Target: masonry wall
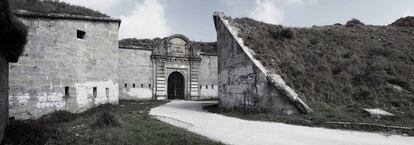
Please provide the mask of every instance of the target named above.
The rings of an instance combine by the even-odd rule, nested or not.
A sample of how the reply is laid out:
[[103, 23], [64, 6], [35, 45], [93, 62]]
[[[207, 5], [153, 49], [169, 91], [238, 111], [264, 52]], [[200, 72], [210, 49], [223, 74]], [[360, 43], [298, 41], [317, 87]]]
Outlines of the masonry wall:
[[215, 17], [218, 40], [218, 75], [219, 73], [218, 80], [219, 88], [218, 92], [219, 96], [219, 106], [224, 108], [231, 109], [263, 110], [271, 111], [276, 113], [287, 114], [297, 113], [297, 109], [294, 104], [289, 101], [287, 97], [282, 96], [280, 92], [276, 89], [267, 81], [266, 76], [253, 62], [242, 48], [230, 31], [220, 17]]
[[9, 65], [5, 58], [0, 53], [0, 141], [1, 141], [8, 118], [8, 87], [9, 89], [8, 80], [8, 72], [9, 74], [8, 65]]
[[217, 55], [213, 54], [202, 54], [201, 57], [202, 59], [199, 70], [199, 79], [200, 95], [201, 99], [217, 98], [218, 96], [218, 70]]
[[120, 48], [119, 51], [119, 61], [118, 72], [119, 78], [118, 83], [121, 85], [119, 86], [120, 94], [119, 98], [122, 100], [133, 100], [152, 99], [153, 95], [153, 91], [152, 90], [154, 86], [153, 83], [153, 66], [151, 60], [151, 56], [152, 50], [144, 49], [124, 49]]
[[[116, 22], [52, 19], [40, 18], [19, 18], [29, 27], [28, 40], [24, 54], [20, 59], [19, 63], [10, 65], [10, 116], [19, 119], [30, 119], [39, 117], [57, 110], [67, 110], [71, 112], [81, 112], [99, 104], [110, 103], [118, 103], [119, 86], [116, 82], [117, 78], [116, 70], [118, 65], [118, 30], [119, 24]], [[86, 32], [83, 39], [77, 38], [77, 29]]]

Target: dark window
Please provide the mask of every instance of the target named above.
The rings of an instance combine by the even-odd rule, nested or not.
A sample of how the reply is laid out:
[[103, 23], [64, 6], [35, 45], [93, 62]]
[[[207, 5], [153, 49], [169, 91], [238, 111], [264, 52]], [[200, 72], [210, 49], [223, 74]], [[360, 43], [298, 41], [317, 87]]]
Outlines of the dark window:
[[109, 88], [106, 88], [106, 96], [109, 97]]
[[133, 84], [133, 88], [137, 87], [135, 86], [137, 85]]
[[77, 38], [80, 39], [85, 39], [86, 32], [81, 30], [77, 30]]
[[93, 97], [96, 98], [97, 96], [97, 87], [93, 87]]
[[211, 85], [211, 88], [214, 89], [214, 85]]
[[206, 89], [208, 89], [208, 85], [206, 85]]
[[141, 88], [143, 88], [143, 86], [145, 85], [141, 84]]
[[148, 84], [149, 88], [151, 88], [151, 84]]
[[69, 92], [69, 86], [65, 86], [65, 96], [69, 96], [70, 95]]
[[200, 85], [200, 89], [202, 89], [202, 85]]
[[125, 83], [125, 88], [127, 88], [127, 83]]

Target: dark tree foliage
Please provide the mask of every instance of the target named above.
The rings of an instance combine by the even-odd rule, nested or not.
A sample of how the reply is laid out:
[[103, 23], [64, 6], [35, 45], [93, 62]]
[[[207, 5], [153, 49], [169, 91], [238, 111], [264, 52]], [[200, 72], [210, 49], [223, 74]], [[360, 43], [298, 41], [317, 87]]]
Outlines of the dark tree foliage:
[[359, 20], [354, 18], [350, 20], [346, 23], [347, 28], [348, 27], [361, 26], [362, 26], [366, 25]]
[[12, 0], [11, 3], [11, 9], [14, 10], [25, 10], [34, 12], [47, 13], [60, 13], [64, 14], [81, 15], [85, 16], [104, 17], [108, 17], [108, 16], [100, 12], [87, 8], [80, 6], [71, 5], [62, 1], [56, 0], [46, 0], [42, 1], [38, 0]]
[[24, 45], [26, 44], [27, 40], [27, 30], [26, 26], [22, 23], [15, 17], [11, 13], [9, 6], [8, 0], [1, 0], [0, 3], [0, 53], [4, 56], [10, 61], [13, 62], [17, 62], [18, 58], [22, 53], [24, 49]]
[[409, 16], [407, 17], [401, 18], [397, 20], [391, 24], [390, 25], [390, 26], [405, 27], [414, 27], [414, 18], [413, 16]]

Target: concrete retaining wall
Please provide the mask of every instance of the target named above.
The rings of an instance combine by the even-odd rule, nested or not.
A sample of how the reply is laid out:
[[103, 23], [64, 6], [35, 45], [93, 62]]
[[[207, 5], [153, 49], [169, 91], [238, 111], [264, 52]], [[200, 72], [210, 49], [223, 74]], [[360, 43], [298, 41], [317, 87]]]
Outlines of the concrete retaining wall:
[[264, 68], [254, 62], [255, 61], [248, 49], [242, 47], [243, 44], [239, 42], [240, 38], [235, 34], [236, 30], [232, 29], [226, 21], [221, 16], [215, 16], [215, 21], [218, 39], [218, 75], [219, 73], [218, 80], [219, 88], [218, 92], [219, 96], [219, 106], [224, 108], [231, 109], [263, 110], [271, 111], [276, 113], [287, 114], [297, 113], [299, 111], [294, 104], [286, 97], [281, 94], [267, 79], [267, 75]]

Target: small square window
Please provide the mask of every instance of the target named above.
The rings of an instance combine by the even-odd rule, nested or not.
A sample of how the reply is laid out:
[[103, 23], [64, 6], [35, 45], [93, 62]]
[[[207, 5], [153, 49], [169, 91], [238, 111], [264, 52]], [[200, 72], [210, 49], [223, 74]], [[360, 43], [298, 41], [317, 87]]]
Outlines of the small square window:
[[77, 38], [80, 39], [85, 39], [86, 32], [81, 30], [77, 30]]
[[109, 99], [109, 88], [106, 88], [106, 95]]
[[70, 95], [69, 92], [69, 86], [65, 86], [65, 96], [69, 96]]
[[93, 87], [93, 97], [96, 98], [97, 96], [97, 87]]

